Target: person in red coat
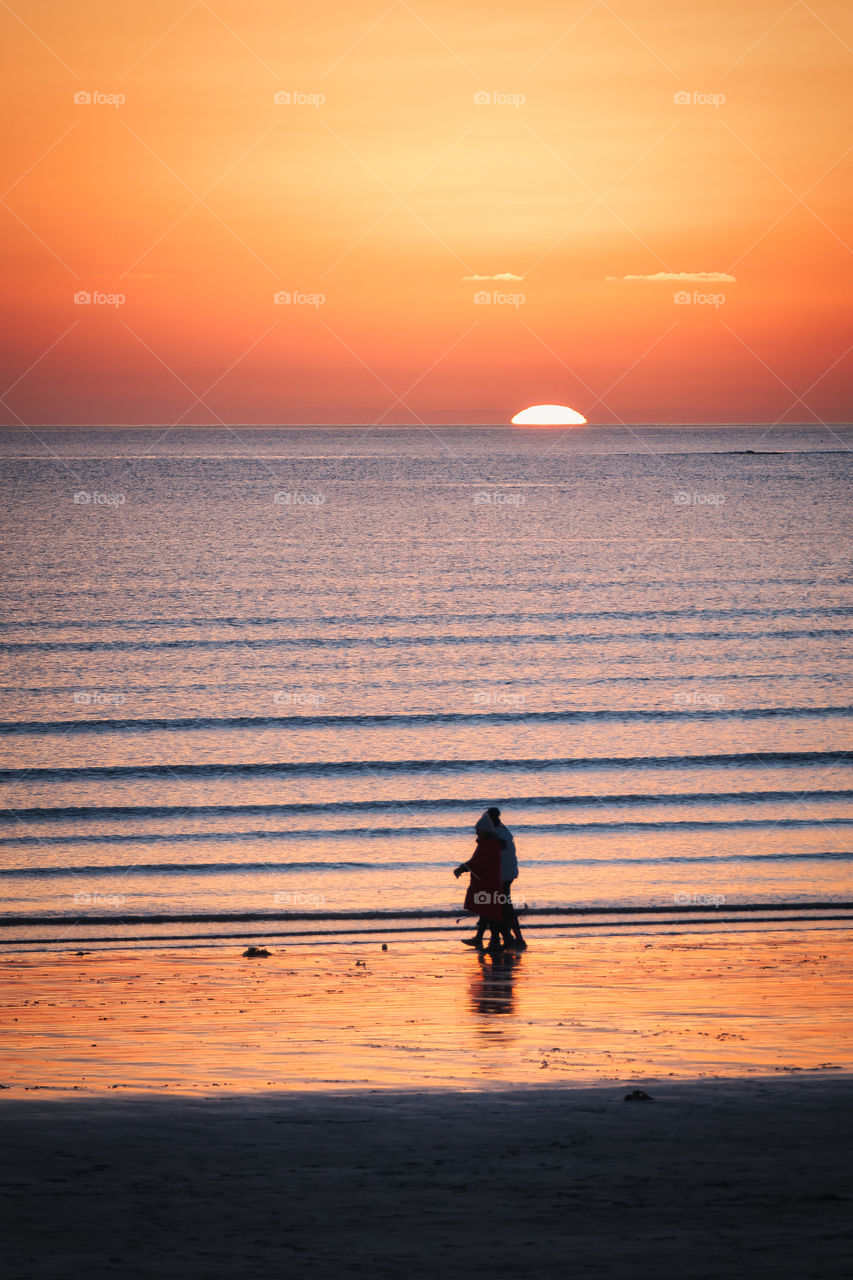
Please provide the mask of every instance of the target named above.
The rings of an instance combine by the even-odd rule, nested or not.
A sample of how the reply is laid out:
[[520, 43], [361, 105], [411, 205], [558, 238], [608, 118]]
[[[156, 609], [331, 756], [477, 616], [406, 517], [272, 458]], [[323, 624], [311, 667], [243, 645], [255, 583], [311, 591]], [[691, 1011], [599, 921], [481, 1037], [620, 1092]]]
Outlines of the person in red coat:
[[464, 911], [478, 916], [482, 929], [474, 939], [462, 939], [466, 945], [482, 946], [482, 936], [487, 927], [490, 931], [489, 951], [501, 950], [500, 932], [503, 915], [503, 900], [501, 870], [501, 841], [482, 824], [478, 823], [476, 830], [476, 848], [471, 858], [453, 871], [457, 878], [467, 871], [471, 876], [464, 903]]

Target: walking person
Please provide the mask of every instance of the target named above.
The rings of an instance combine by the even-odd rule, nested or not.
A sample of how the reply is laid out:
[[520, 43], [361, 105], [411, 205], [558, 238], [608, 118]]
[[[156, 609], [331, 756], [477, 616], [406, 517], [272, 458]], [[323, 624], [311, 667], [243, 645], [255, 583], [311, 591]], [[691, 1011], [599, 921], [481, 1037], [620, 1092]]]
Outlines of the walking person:
[[489, 951], [494, 954], [501, 951], [501, 936], [504, 913], [502, 893], [501, 843], [496, 834], [491, 821], [484, 814], [475, 827], [476, 847], [471, 859], [455, 868], [453, 875], [458, 878], [466, 872], [470, 873], [470, 880], [464, 902], [464, 910], [479, 917], [477, 932], [474, 939], [462, 939], [465, 944], [482, 948], [486, 929], [490, 931]]
[[[527, 950], [527, 944], [522, 934], [519, 918], [511, 898], [512, 883], [518, 876], [519, 871], [514, 839], [511, 832], [501, 821], [501, 810], [496, 807], [490, 807], [483, 814], [477, 825], [477, 831], [482, 829], [494, 833], [501, 843], [501, 904], [502, 908], [501, 931], [504, 947], [519, 950]], [[481, 920], [474, 938], [463, 940], [466, 944], [482, 948], [486, 925]]]

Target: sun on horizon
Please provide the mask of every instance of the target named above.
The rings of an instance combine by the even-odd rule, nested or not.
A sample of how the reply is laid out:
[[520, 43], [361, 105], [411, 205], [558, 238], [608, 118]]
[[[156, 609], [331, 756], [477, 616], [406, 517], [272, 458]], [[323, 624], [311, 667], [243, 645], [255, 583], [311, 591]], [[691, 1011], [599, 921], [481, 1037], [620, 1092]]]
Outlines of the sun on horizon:
[[552, 404], [538, 404], [530, 407], [517, 413], [511, 420], [512, 425], [527, 426], [576, 425], [587, 424], [587, 419], [581, 414], [567, 406]]

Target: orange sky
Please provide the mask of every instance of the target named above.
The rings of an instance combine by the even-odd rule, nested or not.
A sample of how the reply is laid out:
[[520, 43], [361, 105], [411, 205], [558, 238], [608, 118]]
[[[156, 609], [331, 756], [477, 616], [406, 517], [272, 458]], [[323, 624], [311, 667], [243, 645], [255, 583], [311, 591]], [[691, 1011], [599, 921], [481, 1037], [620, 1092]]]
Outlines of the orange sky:
[[[680, 0], [460, 4], [457, 0], [316, 0], [312, 3], [156, 0], [132, 7], [99, 0], [14, 0], [0, 9], [4, 50], [3, 273], [6, 341], [0, 372], [5, 423], [503, 423], [528, 403], [568, 402], [595, 422], [848, 421], [851, 415], [851, 230], [853, 11], [845, 0], [722, 0], [713, 6]], [[78, 292], [123, 297], [123, 302], [74, 303]], [[77, 93], [126, 99], [75, 103]], [[276, 92], [309, 100], [275, 103]], [[515, 280], [465, 280], [509, 273]]]

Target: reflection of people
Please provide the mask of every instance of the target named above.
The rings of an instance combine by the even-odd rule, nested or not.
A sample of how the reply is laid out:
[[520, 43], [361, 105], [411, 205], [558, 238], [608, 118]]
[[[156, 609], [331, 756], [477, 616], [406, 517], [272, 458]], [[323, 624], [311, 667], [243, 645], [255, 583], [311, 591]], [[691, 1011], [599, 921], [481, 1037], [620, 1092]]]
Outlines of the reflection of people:
[[[501, 932], [505, 946], [521, 950], [527, 949], [527, 944], [522, 935], [519, 918], [511, 898], [511, 884], [518, 876], [518, 864], [514, 839], [511, 832], [501, 821], [501, 810], [496, 807], [489, 807], [482, 816], [477, 825], [477, 829], [491, 830], [501, 842], [501, 887], [502, 919]], [[466, 944], [478, 947], [482, 947], [485, 928], [481, 921], [473, 940], [464, 940]]]
[[481, 819], [476, 826], [476, 848], [471, 858], [453, 871], [457, 879], [466, 871], [470, 873], [470, 880], [464, 903], [464, 910], [479, 917], [476, 939], [464, 940], [468, 945], [482, 946], [486, 928], [490, 930], [489, 951], [496, 952], [501, 949], [500, 934], [503, 917], [501, 866], [501, 844], [490, 821]]
[[511, 1014], [513, 1010], [513, 990], [514, 968], [521, 963], [521, 956], [504, 949], [499, 955], [493, 955], [488, 960], [484, 954], [479, 955], [480, 967], [471, 983], [470, 996], [474, 1012], [486, 1016]]

